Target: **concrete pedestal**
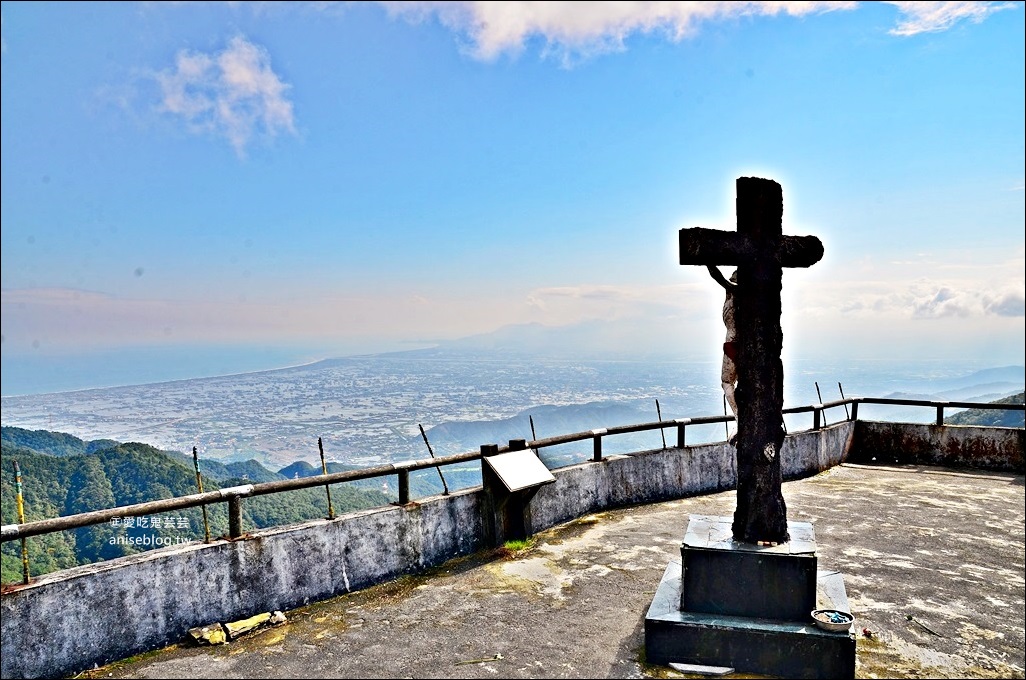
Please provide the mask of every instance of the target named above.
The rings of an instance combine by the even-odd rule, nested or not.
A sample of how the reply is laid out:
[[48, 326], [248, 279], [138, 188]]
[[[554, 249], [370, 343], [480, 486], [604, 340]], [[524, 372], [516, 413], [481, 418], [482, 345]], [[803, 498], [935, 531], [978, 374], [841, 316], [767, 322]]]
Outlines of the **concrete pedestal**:
[[673, 561], [667, 568], [645, 619], [646, 661], [656, 664], [681, 663], [733, 667], [737, 672], [800, 678], [854, 678], [855, 641], [852, 629], [842, 632], [826, 632], [813, 625], [810, 612], [818, 607], [850, 612], [841, 573], [817, 569], [814, 533], [811, 524], [794, 522], [787, 525], [792, 540], [781, 546], [761, 547], [732, 541], [729, 517], [691, 516], [685, 537], [681, 562]]

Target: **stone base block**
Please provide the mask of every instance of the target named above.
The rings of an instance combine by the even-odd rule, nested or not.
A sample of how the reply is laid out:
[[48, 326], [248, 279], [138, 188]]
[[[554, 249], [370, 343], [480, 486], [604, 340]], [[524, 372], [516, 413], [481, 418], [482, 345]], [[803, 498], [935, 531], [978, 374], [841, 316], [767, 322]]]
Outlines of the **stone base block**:
[[[668, 566], [648, 612], [645, 623], [646, 661], [653, 664], [681, 663], [733, 667], [737, 672], [793, 678], [854, 678], [855, 662], [855, 638], [851, 628], [845, 632], [828, 632], [815, 627], [810, 616], [807, 623], [758, 618], [681, 611], [682, 567], [680, 562], [672, 561]], [[829, 608], [850, 612], [841, 576], [838, 572], [818, 571], [816, 608]]]
[[682, 547], [683, 577], [682, 610], [695, 613], [806, 622], [810, 611], [815, 608], [817, 572], [816, 544], [812, 523], [787, 522], [791, 540], [781, 545], [764, 547], [734, 541], [731, 534], [731, 518], [691, 514]]

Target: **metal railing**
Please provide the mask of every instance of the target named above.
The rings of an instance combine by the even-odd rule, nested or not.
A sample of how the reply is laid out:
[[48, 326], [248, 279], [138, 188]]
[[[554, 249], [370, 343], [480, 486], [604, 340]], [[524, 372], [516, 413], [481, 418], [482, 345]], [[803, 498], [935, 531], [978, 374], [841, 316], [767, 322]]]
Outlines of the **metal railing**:
[[[49, 519], [2, 526], [0, 530], [0, 542], [86, 527], [106, 523], [115, 518], [141, 516], [204, 506], [214, 503], [227, 503], [230, 539], [242, 538], [242, 498], [394, 475], [398, 477], [399, 505], [409, 504], [409, 474], [414, 471], [477, 460], [485, 456], [530, 448], [534, 450], [588, 440], [592, 441], [592, 461], [603, 461], [602, 442], [605, 437], [646, 431], [676, 428], [677, 436], [676, 447], [686, 447], [686, 430], [688, 426], [731, 422], [735, 420], [732, 414], [686, 418], [612, 427], [532, 440], [512, 440], [506, 445], [485, 444], [477, 451], [434, 458], [411, 460], [348, 471], [292, 479], [230, 487], [212, 491]], [[964, 408], [1026, 411], [1026, 405], [859, 397], [852, 397], [821, 403], [783, 409], [782, 414], [813, 413], [813, 431], [823, 429], [824, 410], [849, 405], [853, 408], [844, 420], [857, 421], [859, 404], [919, 406], [935, 408], [937, 413], [936, 425], [943, 425], [943, 413], [946, 408]]]

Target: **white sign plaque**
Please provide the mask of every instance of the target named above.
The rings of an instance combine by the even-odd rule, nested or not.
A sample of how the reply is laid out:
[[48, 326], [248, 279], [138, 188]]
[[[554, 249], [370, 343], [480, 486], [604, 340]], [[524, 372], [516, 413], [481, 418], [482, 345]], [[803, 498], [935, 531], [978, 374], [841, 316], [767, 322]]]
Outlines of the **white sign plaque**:
[[554, 482], [555, 478], [533, 451], [528, 449], [490, 456], [485, 456], [484, 460], [500, 479], [509, 492], [513, 492], [540, 485]]

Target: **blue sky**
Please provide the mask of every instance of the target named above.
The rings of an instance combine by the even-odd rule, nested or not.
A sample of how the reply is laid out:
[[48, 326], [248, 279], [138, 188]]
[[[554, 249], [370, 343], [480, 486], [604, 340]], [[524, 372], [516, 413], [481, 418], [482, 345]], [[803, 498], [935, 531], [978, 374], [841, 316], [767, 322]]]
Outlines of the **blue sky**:
[[[2, 11], [2, 342], [4, 394], [41, 389], [6, 377], [128, 361], [164, 364], [164, 378], [257, 368], [354, 353], [397, 349], [529, 323], [555, 327], [598, 322], [594, 347], [715, 359], [718, 354], [720, 292], [704, 271], [677, 265], [676, 230], [690, 225], [732, 229], [734, 179], [747, 174], [774, 178], [784, 186], [785, 233], [816, 233], [827, 247], [824, 260], [811, 269], [785, 273], [785, 352], [804, 355], [964, 360], [988, 366], [1024, 362], [1024, 164], [1024, 5], [995, 3], [101, 3], [3, 3]], [[84, 368], [79, 387], [116, 380]], [[210, 367], [199, 358], [213, 350], [223, 361]]]

